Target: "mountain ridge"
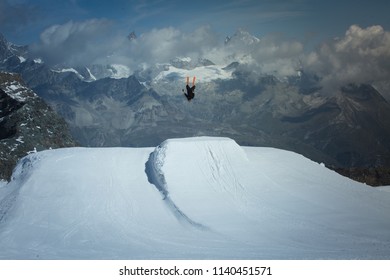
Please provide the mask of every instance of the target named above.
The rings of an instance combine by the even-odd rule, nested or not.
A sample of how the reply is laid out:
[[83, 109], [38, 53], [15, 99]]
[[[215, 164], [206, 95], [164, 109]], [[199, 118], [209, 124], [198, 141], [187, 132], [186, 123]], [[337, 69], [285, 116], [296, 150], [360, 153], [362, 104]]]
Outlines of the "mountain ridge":
[[30, 153], [51, 148], [56, 148], [76, 145], [76, 143], [67, 131], [68, 127], [64, 120], [57, 115], [46, 103], [31, 90], [25, 86], [19, 75], [0, 72], [0, 160], [0, 179], [6, 180], [10, 180], [14, 168], [19, 160], [26, 155]]

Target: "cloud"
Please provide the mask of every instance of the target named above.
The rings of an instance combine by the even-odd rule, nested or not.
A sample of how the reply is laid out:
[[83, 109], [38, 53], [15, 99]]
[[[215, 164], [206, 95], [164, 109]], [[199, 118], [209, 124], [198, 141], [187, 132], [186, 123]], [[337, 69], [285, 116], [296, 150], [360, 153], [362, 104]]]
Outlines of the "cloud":
[[[316, 51], [312, 52], [305, 57], [305, 65], [307, 69], [317, 74], [322, 78], [321, 82], [325, 92], [330, 92], [338, 90], [342, 86], [352, 83], [367, 83], [375, 85], [384, 85], [388, 82], [390, 75], [390, 33], [386, 31], [380, 26], [374, 26], [363, 28], [353, 24], [346, 32], [344, 37], [335, 39], [330, 42], [322, 44]], [[382, 90], [387, 90], [383, 87]]]
[[152, 65], [156, 63], [165, 63], [176, 57], [187, 56], [197, 59], [209, 50], [214, 48], [219, 42], [212, 30], [208, 27], [201, 27], [190, 33], [183, 32], [175, 28], [171, 27], [159, 29], [155, 29], [137, 36], [139, 37], [135, 40], [129, 41], [124, 34], [119, 34], [114, 32], [113, 23], [107, 20], [97, 19], [93, 19], [81, 22], [76, 22], [70, 21], [62, 25], [53, 25], [42, 32], [40, 38], [40, 42], [32, 46], [32, 50], [34, 55], [42, 57], [48, 63], [52, 65], [64, 63], [70, 65], [81, 65], [98, 63], [103, 64], [118, 63], [126, 65], [135, 70], [140, 65]]
[[111, 22], [104, 19], [93, 19], [81, 22], [76, 22], [70, 21], [62, 25], [53, 25], [42, 32], [40, 36], [40, 43], [32, 45], [31, 49], [34, 55], [43, 57], [48, 64], [56, 64], [65, 63], [71, 65], [78, 65], [87, 64], [99, 57], [103, 54], [107, 55], [115, 43], [109, 41], [110, 34]]
[[151, 63], [162, 63], [167, 62], [173, 58], [182, 56], [191, 57], [194, 59], [198, 58], [204, 55], [204, 53], [217, 46], [218, 42], [214, 33], [209, 27], [201, 27], [190, 33], [183, 32], [170, 26], [169, 28], [155, 29], [149, 32], [142, 34], [138, 40], [136, 45], [132, 45], [132, 51], [137, 54], [139, 54], [141, 58]]
[[303, 54], [303, 44], [297, 41], [288, 41], [281, 37], [270, 36], [272, 37], [266, 37], [261, 40], [257, 49], [252, 54], [260, 69], [262, 74], [273, 74], [282, 77], [288, 76], [296, 74], [299, 63], [299, 59]]

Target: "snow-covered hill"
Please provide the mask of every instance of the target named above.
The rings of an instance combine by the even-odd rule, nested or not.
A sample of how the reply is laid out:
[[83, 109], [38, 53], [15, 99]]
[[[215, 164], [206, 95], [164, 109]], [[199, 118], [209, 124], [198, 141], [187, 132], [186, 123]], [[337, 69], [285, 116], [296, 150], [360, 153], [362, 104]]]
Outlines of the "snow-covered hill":
[[241, 147], [229, 138], [198, 137], [167, 140], [155, 148], [70, 148], [47, 151], [31, 154], [20, 162], [9, 185], [0, 184], [0, 258], [5, 259], [235, 259], [388, 259], [390, 255], [390, 194], [387, 187], [373, 188], [352, 181], [296, 153], [271, 148]]

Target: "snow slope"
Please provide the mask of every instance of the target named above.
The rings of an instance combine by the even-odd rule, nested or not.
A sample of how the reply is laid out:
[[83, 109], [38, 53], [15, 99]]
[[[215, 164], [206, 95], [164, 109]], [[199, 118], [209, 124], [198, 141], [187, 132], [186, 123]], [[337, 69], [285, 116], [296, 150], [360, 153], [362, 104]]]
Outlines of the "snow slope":
[[32, 154], [21, 160], [14, 173], [14, 179], [8, 185], [0, 184], [0, 258], [7, 259], [258, 259], [390, 259], [390, 193], [387, 188], [373, 188], [357, 183], [295, 153], [271, 148], [249, 147], [240, 147], [232, 139], [223, 138], [199, 137], [167, 140], [155, 148], [71, 148], [46, 151]]

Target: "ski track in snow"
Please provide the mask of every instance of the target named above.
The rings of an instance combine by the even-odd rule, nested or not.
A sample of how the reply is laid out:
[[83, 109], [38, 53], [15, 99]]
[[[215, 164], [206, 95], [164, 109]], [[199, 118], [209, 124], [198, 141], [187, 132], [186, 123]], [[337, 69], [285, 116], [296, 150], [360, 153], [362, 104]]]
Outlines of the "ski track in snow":
[[15, 201], [17, 196], [17, 190], [14, 190], [4, 198], [1, 200], [0, 201], [0, 223], [2, 223], [6, 218], [7, 213], [8, 213]]
[[12, 182], [0, 185], [0, 259], [238, 259], [388, 259], [390, 255], [390, 193], [388, 187], [372, 188], [343, 177], [330, 170], [295, 153], [271, 148], [241, 147], [229, 138], [197, 137], [166, 140], [155, 148], [73, 148], [53, 150], [31, 154], [20, 161], [14, 172]]
[[19, 190], [22, 184], [27, 181], [27, 180], [30, 175], [30, 170], [33, 166], [33, 164], [40, 160], [39, 156], [35, 154], [30, 154], [32, 155], [27, 156], [21, 160], [19, 164], [16, 168], [13, 173], [13, 177], [18, 179], [14, 182], [10, 183], [2, 196], [0, 196], [0, 224], [6, 220], [8, 214], [14, 205], [16, 201], [19, 194]]
[[145, 172], [147, 175], [149, 182], [155, 186], [157, 190], [161, 193], [165, 202], [167, 206], [174, 215], [178, 220], [179, 222], [190, 225], [198, 229], [203, 230], [209, 230], [207, 227], [201, 224], [194, 221], [181, 211], [179, 207], [172, 200], [169, 195], [164, 174], [162, 170], [162, 167], [164, 164], [166, 148], [164, 145], [160, 145], [151, 153], [148, 160], [145, 164]]

